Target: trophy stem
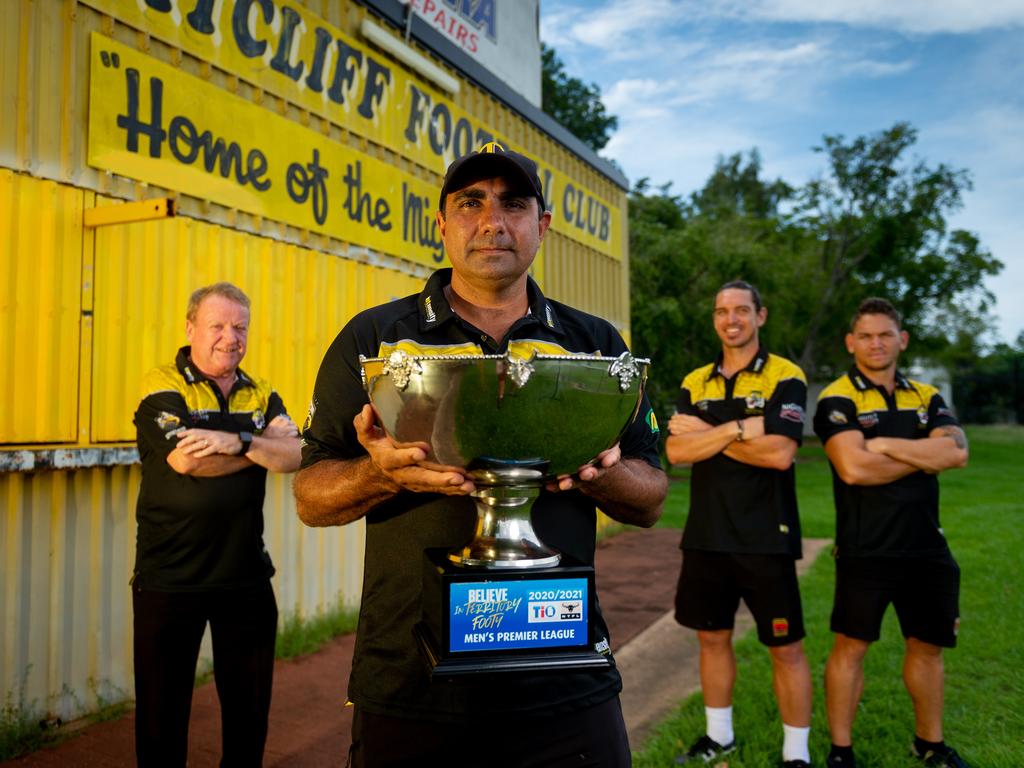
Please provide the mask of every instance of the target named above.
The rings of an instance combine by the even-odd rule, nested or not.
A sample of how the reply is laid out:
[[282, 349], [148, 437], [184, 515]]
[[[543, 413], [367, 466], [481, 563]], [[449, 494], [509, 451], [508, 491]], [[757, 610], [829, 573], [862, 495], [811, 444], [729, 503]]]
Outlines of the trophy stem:
[[543, 544], [533, 529], [531, 519], [532, 506], [541, 489], [541, 482], [510, 485], [484, 486], [473, 493], [478, 513], [477, 525], [473, 539], [460, 550], [449, 553], [449, 560], [457, 565], [490, 568], [528, 568], [551, 567], [559, 564], [560, 552]]

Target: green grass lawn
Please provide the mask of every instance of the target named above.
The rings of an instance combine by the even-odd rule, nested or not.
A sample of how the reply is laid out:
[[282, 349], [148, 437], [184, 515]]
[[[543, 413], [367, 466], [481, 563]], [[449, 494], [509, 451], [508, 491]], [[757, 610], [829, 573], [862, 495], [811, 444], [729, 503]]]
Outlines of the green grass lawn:
[[[950, 545], [962, 569], [961, 626], [958, 649], [946, 652], [945, 737], [974, 768], [1019, 768], [1024, 765], [1024, 583], [1024, 490], [1021, 457], [1024, 453], [1024, 428], [969, 427], [971, 458], [967, 469], [947, 472], [941, 478], [941, 517]], [[908, 755], [914, 729], [911, 704], [900, 677], [903, 643], [894, 612], [886, 613], [881, 641], [873, 645], [865, 663], [865, 687], [853, 735], [859, 766], [883, 768], [921, 765]], [[740, 748], [728, 758], [729, 768], [778, 766], [782, 733], [772, 693], [769, 656], [753, 634], [737, 640], [738, 678], [734, 700], [734, 720]], [[828, 627], [834, 576], [833, 561], [825, 553], [802, 581], [808, 652], [815, 684], [811, 752], [815, 765], [823, 765], [829, 742], [824, 706], [823, 668], [832, 640]], [[804, 536], [832, 537], [834, 526], [830, 473], [820, 445], [813, 441], [801, 449], [797, 470], [799, 502]], [[704, 731], [703, 701], [699, 694], [688, 698], [653, 734], [634, 757], [637, 768], [671, 767], [675, 756]], [[688, 499], [687, 483], [675, 482], [660, 526], [679, 527], [684, 523]]]

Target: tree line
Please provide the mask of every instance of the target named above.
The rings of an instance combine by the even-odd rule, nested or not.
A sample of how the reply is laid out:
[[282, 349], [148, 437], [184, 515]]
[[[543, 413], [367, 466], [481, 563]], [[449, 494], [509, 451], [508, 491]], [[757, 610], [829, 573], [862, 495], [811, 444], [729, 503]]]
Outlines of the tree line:
[[[674, 194], [669, 183], [654, 188], [646, 178], [636, 182], [629, 195], [632, 349], [654, 360], [648, 390], [659, 418], [671, 412], [682, 375], [714, 358], [720, 347], [710, 322], [716, 288], [730, 279], [746, 279], [760, 288], [770, 315], [760, 337], [769, 349], [798, 363], [811, 381], [826, 381], [838, 375], [850, 365], [843, 341], [849, 318], [862, 297], [885, 296], [899, 308], [912, 341], [904, 366], [917, 359], [940, 364], [952, 372], [955, 402], [965, 421], [1024, 420], [1024, 333], [1014, 345], [991, 347], [985, 343], [994, 326], [993, 297], [983, 282], [1003, 267], [972, 232], [949, 227], [949, 217], [963, 206], [963, 194], [972, 188], [969, 171], [915, 157], [912, 152], [919, 133], [911, 124], [900, 122], [867, 136], [826, 135], [813, 150], [823, 158], [821, 174], [798, 186], [781, 179], [765, 179], [758, 150], [719, 158], [705, 186], [687, 196]], [[544, 48], [544, 108], [595, 150], [605, 146], [616, 124], [599, 105], [600, 89], [568, 76], [553, 49]]]

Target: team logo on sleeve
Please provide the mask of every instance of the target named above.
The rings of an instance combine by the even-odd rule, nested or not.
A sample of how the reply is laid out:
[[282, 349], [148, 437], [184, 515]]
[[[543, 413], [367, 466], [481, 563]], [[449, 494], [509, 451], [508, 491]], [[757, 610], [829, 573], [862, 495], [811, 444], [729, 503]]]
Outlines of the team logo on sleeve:
[[829, 422], [836, 425], [843, 425], [848, 423], [847, 416], [842, 411], [836, 410], [832, 410], [828, 415]]
[[786, 420], [799, 424], [803, 423], [805, 414], [804, 409], [799, 403], [783, 403], [780, 409], [780, 418]]
[[165, 432], [174, 430], [181, 426], [181, 419], [176, 415], [162, 410], [155, 419], [158, 426]]
[[652, 434], [658, 434], [660, 430], [657, 419], [652, 408], [647, 413], [645, 420]]

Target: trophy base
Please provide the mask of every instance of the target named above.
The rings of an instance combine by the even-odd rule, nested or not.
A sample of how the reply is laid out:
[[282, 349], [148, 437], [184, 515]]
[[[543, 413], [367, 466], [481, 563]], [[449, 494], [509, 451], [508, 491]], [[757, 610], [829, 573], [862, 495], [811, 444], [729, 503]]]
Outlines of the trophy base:
[[544, 671], [572, 671], [580, 669], [603, 669], [611, 665], [607, 657], [594, 651], [554, 652], [547, 654], [535, 653], [525, 656], [486, 654], [471, 658], [455, 658], [449, 655], [445, 656], [427, 627], [424, 621], [414, 626], [414, 633], [425, 661], [430, 669], [431, 678], [448, 678], [470, 675]]
[[449, 560], [447, 550], [433, 549], [424, 552], [423, 619], [413, 630], [432, 678], [447, 678], [465, 675], [608, 668], [611, 664], [610, 658], [593, 650], [594, 640], [590, 622], [595, 603], [594, 570], [562, 555], [562, 565], [555, 567], [504, 570], [457, 565]]

